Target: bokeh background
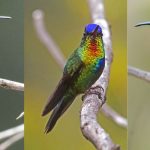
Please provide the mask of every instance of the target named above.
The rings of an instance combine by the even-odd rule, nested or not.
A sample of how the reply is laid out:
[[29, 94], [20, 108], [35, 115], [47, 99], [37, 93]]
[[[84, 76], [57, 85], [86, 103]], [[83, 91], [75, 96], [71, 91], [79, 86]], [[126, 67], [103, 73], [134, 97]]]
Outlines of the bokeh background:
[[[0, 20], [0, 78], [3, 78], [15, 81], [22, 82], [23, 82], [24, 78], [24, 67], [23, 62], [24, 64], [23, 33], [23, 0], [12, 0], [14, 1], [6, 0], [1, 0], [0, 3], [0, 15], [10, 16], [14, 18], [12, 19], [6, 20], [4, 19]], [[20, 124], [23, 123], [23, 119], [19, 120], [16, 121], [16, 117], [23, 111], [23, 92], [19, 92], [0, 88], [0, 120], [1, 118], [0, 125], [0, 131], [2, 131]], [[9, 148], [9, 150], [22, 150], [23, 148], [23, 140], [20, 140], [20, 141], [16, 143]]]
[[[49, 116], [42, 118], [41, 113], [48, 96], [52, 93], [62, 74], [62, 71], [55, 61], [48, 52], [46, 48], [38, 39], [33, 26], [32, 13], [35, 9], [42, 9], [45, 13], [45, 23], [48, 31], [59, 46], [66, 57], [70, 55], [75, 48], [79, 45], [85, 25], [91, 22], [89, 9], [86, 0], [81, 1], [77, 0], [72, 1], [68, 0], [58, 1], [60, 0], [47, 0], [43, 1], [39, 0], [25, 0], [25, 5], [25, 75], [25, 150], [40, 150], [42, 149], [47, 150], [51, 149], [58, 150], [67, 150], [88, 149], [93, 150], [96, 148], [84, 138], [80, 130], [80, 125], [79, 114], [82, 102], [80, 95], [75, 101], [69, 109], [58, 122], [53, 131], [47, 135], [44, 134], [44, 128]], [[127, 28], [126, 30], [127, 22], [127, 4], [126, 0], [116, 2], [115, 0], [105, 0], [106, 17], [111, 26], [112, 32], [112, 37], [114, 56], [111, 72], [110, 83], [107, 95], [107, 103], [111, 105], [117, 112], [126, 117], [127, 115]], [[120, 127], [100, 113], [99, 114], [98, 119], [101, 124], [110, 135], [114, 142], [121, 145], [122, 150], [127, 150], [127, 130]]]
[[[150, 135], [150, 121], [149, 117], [150, 111], [150, 85], [144, 81], [136, 78], [134, 77], [129, 76], [128, 81], [128, 119], [129, 123], [128, 132], [128, 144], [129, 150], [149, 150], [150, 148], [150, 141], [149, 143]], [[133, 66], [140, 68], [144, 70], [150, 71], [150, 41], [149, 43], [150, 35], [150, 26], [144, 26], [136, 28], [135, 29], [134, 25], [140, 22], [146, 21], [150, 21], [150, 15], [149, 11], [150, 7], [150, 1], [148, 0], [141, 0], [143, 1], [137, 0], [131, 0], [133, 1], [128, 1], [128, 63]]]

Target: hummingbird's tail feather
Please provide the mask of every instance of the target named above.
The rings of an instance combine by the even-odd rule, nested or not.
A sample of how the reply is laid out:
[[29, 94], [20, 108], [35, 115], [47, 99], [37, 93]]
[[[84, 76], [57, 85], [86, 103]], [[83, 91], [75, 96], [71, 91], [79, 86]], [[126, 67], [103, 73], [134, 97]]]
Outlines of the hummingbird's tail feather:
[[52, 130], [60, 116], [63, 114], [72, 103], [75, 98], [75, 96], [71, 95], [66, 95], [68, 96], [64, 96], [61, 101], [57, 104], [53, 112], [52, 113], [52, 114], [49, 120], [48, 121], [48, 122], [45, 128], [45, 132], [46, 134]]
[[44, 116], [50, 112], [54, 107], [55, 109], [55, 107], [61, 100], [64, 94], [64, 92], [65, 94], [68, 88], [68, 82], [66, 82], [67, 78], [68, 77], [64, 76], [63, 77], [58, 84], [54, 92], [48, 99], [46, 106], [45, 105], [44, 109], [42, 113], [42, 116]]

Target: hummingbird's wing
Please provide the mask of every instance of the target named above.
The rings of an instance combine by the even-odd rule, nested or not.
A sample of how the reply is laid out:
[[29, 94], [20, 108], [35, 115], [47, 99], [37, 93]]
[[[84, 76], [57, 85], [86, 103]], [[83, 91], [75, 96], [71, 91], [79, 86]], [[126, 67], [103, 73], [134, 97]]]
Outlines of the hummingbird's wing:
[[65, 66], [63, 76], [57, 86], [53, 94], [49, 97], [46, 105], [43, 111], [42, 116], [45, 116], [47, 114], [59, 103], [66, 92], [70, 85], [72, 85], [72, 83], [74, 80], [78, 75], [82, 69], [84, 65], [77, 53], [77, 51], [75, 51], [70, 57], [67, 62]]
[[78, 77], [84, 66], [84, 64], [81, 60], [77, 53], [77, 51], [75, 51], [68, 60], [64, 69], [64, 71], [63, 76], [58, 84], [58, 85], [53, 94], [49, 98], [47, 103], [42, 114], [43, 116], [50, 112], [53, 108], [54, 110], [47, 124], [45, 129], [45, 133], [46, 133], [50, 132], [53, 128], [58, 119], [66, 110], [71, 104], [76, 96], [76, 94], [70, 93], [69, 92], [69, 88], [77, 77]]

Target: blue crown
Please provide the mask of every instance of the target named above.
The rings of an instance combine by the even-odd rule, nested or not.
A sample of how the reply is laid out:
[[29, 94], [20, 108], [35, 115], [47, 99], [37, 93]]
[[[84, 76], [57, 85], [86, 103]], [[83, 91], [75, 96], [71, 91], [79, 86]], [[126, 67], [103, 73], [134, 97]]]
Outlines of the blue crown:
[[85, 31], [85, 32], [90, 33], [92, 33], [95, 29], [98, 25], [99, 27], [97, 31], [98, 33], [102, 33], [102, 29], [99, 25], [95, 24], [88, 24], [87, 26], [86, 24]]

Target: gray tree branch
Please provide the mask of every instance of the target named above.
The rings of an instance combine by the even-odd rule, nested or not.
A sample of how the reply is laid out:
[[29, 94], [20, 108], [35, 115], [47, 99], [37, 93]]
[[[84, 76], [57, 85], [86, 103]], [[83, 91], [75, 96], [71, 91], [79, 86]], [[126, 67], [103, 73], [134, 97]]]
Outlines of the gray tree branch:
[[20, 140], [24, 137], [24, 132], [20, 132], [22, 133], [19, 133], [9, 138], [1, 144], [0, 145], [0, 150], [5, 150], [15, 143], [16, 142]]
[[127, 119], [122, 116], [115, 111], [108, 105], [107, 104], [106, 102], [101, 109], [101, 110], [107, 117], [111, 119], [115, 122], [117, 122], [115, 123], [122, 127], [127, 128], [128, 124]]
[[[13, 81], [0, 78], [0, 87], [7, 89], [19, 91], [24, 91], [24, 84], [22, 83]], [[24, 112], [23, 112], [15, 119], [19, 119], [23, 117], [24, 116]]]
[[130, 66], [128, 66], [128, 71], [129, 75], [131, 75], [135, 77], [139, 78], [148, 82], [150, 82], [150, 72], [144, 71], [140, 69]]
[[1, 131], [0, 134], [0, 142], [2, 140], [10, 137], [21, 132], [23, 132], [24, 128], [24, 125], [22, 124], [20, 125], [19, 125], [15, 127], [8, 129], [4, 131]]
[[59, 60], [57, 62], [59, 66], [61, 66], [62, 69], [64, 66], [65, 60], [64, 56], [61, 51], [57, 44], [56, 44], [52, 38], [48, 33], [46, 30], [45, 26], [44, 25], [44, 13], [40, 10], [35, 10], [32, 15], [33, 16], [33, 20], [34, 26], [36, 30], [37, 35], [40, 40], [46, 47], [55, 60]]
[[11, 19], [13, 17], [7, 16], [0, 16], [0, 19]]
[[24, 134], [24, 125], [22, 124], [20, 125], [19, 125], [15, 127], [8, 129], [4, 131], [1, 131], [0, 134], [0, 141], [2, 141], [2, 143], [0, 143], [0, 150], [5, 150], [13, 144], [19, 140], [23, 138]]
[[22, 83], [17, 82], [4, 79], [0, 78], [0, 87], [7, 89], [9, 89], [19, 91], [24, 91], [24, 84]]

